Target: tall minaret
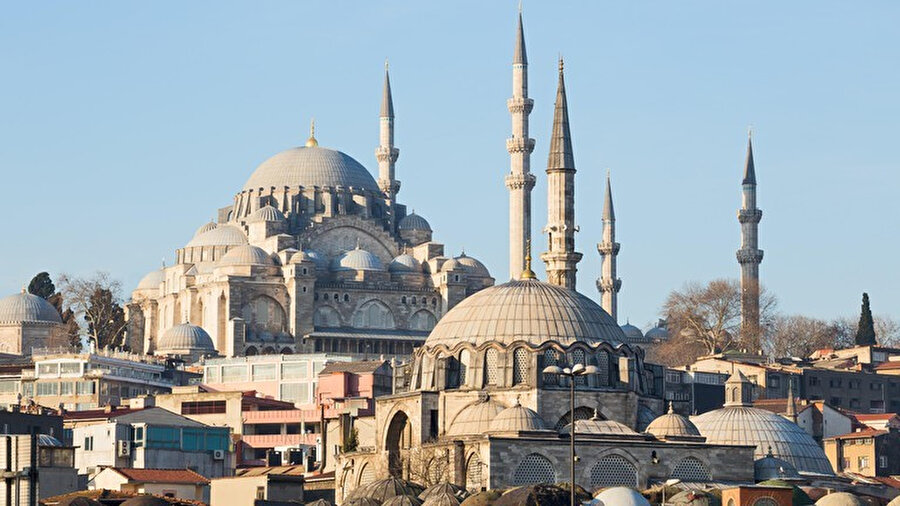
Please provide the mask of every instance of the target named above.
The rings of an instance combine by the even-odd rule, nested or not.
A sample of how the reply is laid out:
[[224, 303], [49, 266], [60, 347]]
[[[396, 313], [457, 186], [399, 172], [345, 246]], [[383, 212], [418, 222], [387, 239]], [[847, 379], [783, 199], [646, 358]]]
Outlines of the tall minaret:
[[606, 191], [602, 216], [603, 229], [602, 242], [596, 246], [602, 258], [601, 278], [597, 280], [597, 287], [601, 294], [601, 307], [617, 321], [617, 295], [620, 290], [622, 282], [616, 275], [616, 258], [621, 245], [615, 240], [615, 216], [612, 198], [610, 176], [608, 172], [607, 177]]
[[380, 114], [380, 144], [375, 152], [379, 167], [379, 176], [378, 183], [381, 190], [388, 199], [390, 208], [390, 228], [394, 231], [395, 221], [394, 207], [396, 196], [400, 188], [400, 181], [395, 179], [395, 163], [399, 155], [399, 149], [394, 146], [394, 114], [388, 67], [389, 63], [385, 62], [385, 73], [383, 95]]
[[529, 115], [533, 107], [533, 100], [528, 98], [527, 61], [521, 11], [518, 17], [518, 23], [513, 64], [513, 93], [507, 104], [512, 120], [512, 136], [506, 141], [507, 149], [510, 155], [510, 171], [505, 180], [509, 193], [509, 271], [511, 279], [519, 279], [523, 273], [531, 269], [524, 264], [526, 244], [531, 240], [531, 192], [535, 184], [535, 177], [530, 171], [530, 155], [534, 148], [534, 139], [529, 138]]
[[547, 169], [548, 183], [548, 223], [543, 232], [548, 233], [549, 251], [541, 256], [545, 263], [549, 282], [575, 291], [576, 285], [576, 265], [583, 255], [575, 251], [575, 235], [576, 231], [574, 197], [575, 191], [574, 178], [576, 173], [569, 125], [563, 69], [563, 61], [560, 57], [558, 87]]
[[744, 176], [742, 184], [742, 206], [738, 213], [738, 219], [741, 225], [741, 247], [736, 253], [738, 262], [741, 267], [741, 338], [744, 345], [752, 351], [758, 351], [760, 346], [759, 337], [760, 314], [759, 305], [760, 292], [759, 273], [759, 265], [763, 258], [763, 251], [758, 248], [758, 225], [762, 216], [762, 211], [757, 208], [756, 197], [756, 180], [752, 146], [752, 139], [748, 137], [748, 145]]

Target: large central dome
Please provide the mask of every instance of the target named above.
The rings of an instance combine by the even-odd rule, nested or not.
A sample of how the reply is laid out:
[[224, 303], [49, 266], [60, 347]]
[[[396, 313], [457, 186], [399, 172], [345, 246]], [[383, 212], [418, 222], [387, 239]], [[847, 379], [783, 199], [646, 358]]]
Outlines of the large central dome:
[[507, 283], [484, 289], [466, 298], [441, 318], [426, 340], [425, 347], [441, 345], [452, 347], [461, 342], [468, 342], [476, 346], [492, 341], [510, 344], [516, 341], [524, 341], [536, 346], [551, 340], [567, 346], [577, 341], [593, 344], [608, 342], [615, 345], [624, 342], [624, 334], [612, 317], [593, 301], [577, 292], [539, 281], [526, 279]]
[[244, 186], [244, 190], [255, 190], [261, 188], [280, 187], [309, 187], [342, 186], [371, 191], [378, 191], [378, 187], [374, 179], [365, 167], [351, 157], [339, 151], [315, 146], [290, 148], [273, 156], [257, 167]]

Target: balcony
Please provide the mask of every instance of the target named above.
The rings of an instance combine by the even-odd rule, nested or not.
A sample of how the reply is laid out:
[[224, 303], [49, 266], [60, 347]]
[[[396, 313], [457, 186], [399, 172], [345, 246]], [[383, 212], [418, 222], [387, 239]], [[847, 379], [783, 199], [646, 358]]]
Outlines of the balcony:
[[246, 411], [242, 412], [242, 419], [245, 424], [270, 424], [291, 423], [298, 424], [302, 422], [309, 423], [314, 423], [320, 421], [320, 414], [318, 410], [314, 409], [297, 409], [293, 410], [278, 410]]
[[273, 434], [271, 435], [244, 435], [240, 438], [244, 443], [254, 448], [271, 448], [283, 446], [315, 445], [318, 434]]

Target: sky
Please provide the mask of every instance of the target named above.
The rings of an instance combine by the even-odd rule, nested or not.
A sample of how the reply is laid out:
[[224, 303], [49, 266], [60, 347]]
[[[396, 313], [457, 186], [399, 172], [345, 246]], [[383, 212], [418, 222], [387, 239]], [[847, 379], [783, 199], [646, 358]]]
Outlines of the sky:
[[[79, 275], [106, 270], [130, 291], [144, 274], [167, 262], [219, 208], [228, 205], [257, 165], [279, 151], [304, 143], [313, 116], [320, 145], [344, 151], [377, 173], [378, 114], [385, 58], [389, 58], [396, 116], [400, 201], [428, 219], [448, 254], [466, 253], [482, 260], [500, 283], [507, 280], [508, 195], [503, 179], [510, 167], [505, 145], [511, 127], [505, 100], [509, 99], [517, 1], [297, 1], [10, 2], [0, 17], [0, 196], [0, 294], [15, 293], [38, 271]], [[899, 2], [885, 1], [709, 1], [557, 2], [530, 0], [524, 6], [535, 151], [532, 155], [535, 253], [545, 250], [546, 166], [559, 54], [565, 58], [567, 91], [576, 165], [577, 249], [585, 255], [578, 267], [578, 290], [598, 301], [600, 218], [605, 174], [611, 170], [620, 254], [619, 319], [644, 327], [655, 320], [668, 293], [688, 282], [740, 276], [734, 252], [739, 246], [738, 206], [748, 127], [752, 126], [759, 192], [762, 283], [779, 298], [781, 312], [824, 318], [858, 315], [862, 291], [870, 294], [873, 312], [900, 318], [900, 271], [897, 267], [900, 175], [896, 140], [900, 130]]]

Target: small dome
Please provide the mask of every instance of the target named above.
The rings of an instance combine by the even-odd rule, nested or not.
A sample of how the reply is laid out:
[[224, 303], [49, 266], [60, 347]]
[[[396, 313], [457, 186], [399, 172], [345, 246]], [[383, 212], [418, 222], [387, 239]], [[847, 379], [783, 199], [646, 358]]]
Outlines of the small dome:
[[398, 229], [402, 231], [411, 231], [415, 230], [420, 231], [432, 231], [430, 225], [425, 218], [413, 212], [400, 220], [398, 224]]
[[194, 235], [196, 237], [204, 233], [214, 229], [218, 227], [218, 224], [212, 221], [210, 221], [197, 229]]
[[274, 187], [278, 188], [303, 186], [307, 188], [320, 187], [335, 187], [340, 186], [357, 188], [362, 190], [379, 191], [377, 183], [365, 167], [351, 157], [339, 151], [311, 145], [307, 147], [297, 147], [280, 152], [259, 165], [244, 185], [244, 190], [255, 190]]
[[247, 244], [230, 249], [218, 262], [218, 266], [239, 265], [273, 265], [274, 262], [271, 256], [266, 251], [259, 247]]
[[625, 487], [614, 487], [603, 490], [593, 498], [598, 502], [598, 506], [650, 506], [650, 502], [635, 490]]
[[379, 504], [393, 497], [407, 495], [416, 497], [425, 489], [416, 483], [392, 477], [373, 482], [357, 489], [351, 495], [353, 500], [365, 498], [369, 498], [375, 500]]
[[451, 258], [443, 263], [440, 269], [441, 272], [456, 271], [461, 271], [466, 269], [454, 258]]
[[149, 495], [139, 495], [126, 500], [119, 505], [121, 506], [171, 506], [171, 503], [161, 498]]
[[139, 290], [158, 290], [160, 284], [165, 280], [165, 271], [161, 268], [156, 270], [152, 271], [143, 277], [139, 282], [136, 289]]
[[490, 432], [496, 432], [538, 431], [546, 430], [545, 423], [538, 413], [528, 408], [523, 406], [517, 401], [515, 405], [504, 410], [497, 414], [490, 425]]
[[333, 260], [331, 264], [331, 270], [336, 271], [383, 271], [384, 269], [380, 260], [376, 255], [358, 247], [356, 249], [348, 251]]
[[475, 276], [490, 277], [490, 273], [482, 263], [476, 259], [468, 256], [464, 252], [459, 256], [454, 259], [465, 269]]
[[644, 334], [644, 338], [648, 340], [657, 341], [667, 340], [669, 336], [667, 328], [657, 326], [649, 330]]
[[232, 225], [222, 225], [214, 228], [195, 237], [185, 247], [216, 246], [234, 246], [247, 244], [247, 237], [241, 229]]
[[157, 348], [160, 350], [202, 350], [215, 351], [212, 339], [204, 329], [198, 326], [187, 323], [184, 323], [167, 329], [160, 339]]
[[867, 506], [868, 503], [854, 495], [846, 492], [839, 492], [835, 493], [832, 493], [825, 496], [818, 500], [815, 504], [817, 506]]
[[45, 434], [38, 434], [37, 441], [39, 446], [52, 447], [62, 447], [63, 443], [58, 439], [52, 436]]
[[27, 292], [23, 289], [20, 293], [0, 299], [0, 323], [61, 323], [61, 317], [55, 307], [43, 298]]
[[646, 431], [658, 438], [663, 439], [672, 436], [691, 436], [696, 437], [701, 435], [696, 426], [687, 418], [674, 412], [671, 401], [667, 413], [655, 419], [647, 426]]
[[388, 499], [382, 503], [382, 506], [422, 506], [422, 501], [418, 498], [411, 495], [398, 495]]
[[[589, 419], [575, 420], [576, 437], [580, 435], [588, 435], [625, 434], [636, 435], [637, 433], [627, 426], [618, 422], [611, 420], [604, 420], [600, 418], [596, 410], [594, 416]], [[571, 431], [571, 422], [559, 430], [560, 434], [569, 434]]]
[[463, 499], [471, 495], [466, 488], [446, 482], [441, 482], [427, 488], [417, 497], [423, 500], [428, 499], [431, 495], [440, 494], [448, 494], [456, 496]]
[[640, 342], [644, 340], [644, 335], [642, 331], [637, 327], [630, 324], [629, 322], [624, 325], [621, 328], [628, 342]]
[[760, 459], [755, 460], [754, 465], [754, 479], [758, 482], [776, 479], [793, 479], [800, 478], [800, 475], [794, 466], [788, 461], [774, 457], [770, 449], [767, 455]]
[[489, 398], [483, 401], [478, 401], [463, 408], [456, 416], [447, 431], [447, 435], [474, 435], [483, 434], [491, 429], [491, 422], [505, 407]]
[[408, 254], [402, 254], [393, 259], [389, 266], [389, 272], [411, 272], [422, 273], [421, 263], [412, 256]]
[[247, 218], [247, 222], [251, 223], [258, 222], [278, 222], [286, 220], [284, 214], [276, 208], [270, 205], [267, 205], [254, 212]]
[[316, 268], [322, 271], [327, 271], [329, 262], [321, 253], [311, 249], [304, 249], [294, 254], [290, 259], [290, 263], [299, 263], [303, 261], [311, 261], [316, 264]]
[[422, 504], [422, 506], [459, 506], [462, 500], [455, 495], [450, 493], [437, 493], [429, 496]]

